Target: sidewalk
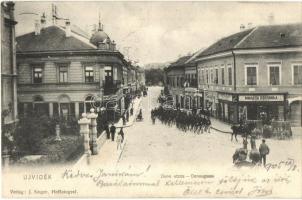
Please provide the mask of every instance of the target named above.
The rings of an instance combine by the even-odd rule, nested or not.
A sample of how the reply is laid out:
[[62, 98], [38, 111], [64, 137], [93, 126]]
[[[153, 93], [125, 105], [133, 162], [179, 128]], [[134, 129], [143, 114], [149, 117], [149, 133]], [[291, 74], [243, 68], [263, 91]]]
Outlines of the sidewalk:
[[[125, 146], [127, 141], [125, 139], [122, 145], [122, 149], [117, 150], [117, 144], [116, 142], [106, 138], [106, 134], [104, 131], [99, 137], [97, 140], [98, 146], [98, 155], [91, 155], [90, 160], [90, 165], [105, 164], [114, 164], [118, 161]], [[129, 127], [133, 125], [135, 121], [140, 108], [141, 108], [141, 104], [142, 98], [139, 99], [137, 98], [133, 100], [133, 115], [129, 117], [129, 121], [124, 126], [123, 124], [122, 117], [115, 125], [117, 128], [115, 136], [115, 138], [117, 137], [119, 130], [119, 128], [123, 127], [125, 128]], [[73, 167], [77, 168], [78, 167], [85, 165], [87, 165], [86, 155], [84, 154], [83, 154]]]

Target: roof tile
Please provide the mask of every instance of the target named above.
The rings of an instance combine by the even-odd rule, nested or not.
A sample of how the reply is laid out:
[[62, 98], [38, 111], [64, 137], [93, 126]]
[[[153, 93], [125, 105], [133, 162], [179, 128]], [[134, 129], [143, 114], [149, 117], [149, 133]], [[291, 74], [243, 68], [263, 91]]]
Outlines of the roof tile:
[[17, 52], [25, 52], [46, 51], [60, 51], [85, 50], [94, 49], [91, 45], [87, 44], [84, 42], [71, 35], [70, 37], [66, 37], [65, 32], [65, 31], [60, 28], [56, 26], [50, 26], [41, 30], [41, 31], [40, 35], [35, 35], [35, 33], [33, 32], [26, 34], [23, 35], [16, 38], [17, 44]]

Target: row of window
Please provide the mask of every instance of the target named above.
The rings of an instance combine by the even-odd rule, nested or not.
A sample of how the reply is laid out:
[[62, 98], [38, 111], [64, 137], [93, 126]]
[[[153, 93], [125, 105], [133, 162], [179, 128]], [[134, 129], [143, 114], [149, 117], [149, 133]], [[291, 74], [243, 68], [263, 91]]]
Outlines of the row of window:
[[[229, 65], [227, 68], [227, 72], [226, 72], [228, 77], [228, 81], [226, 84], [225, 79], [225, 68], [223, 67], [219, 68], [207, 69], [203, 69], [199, 70], [199, 83], [202, 84], [217, 84], [226, 85], [224, 84], [232, 85], [232, 67]], [[219, 75], [219, 69], [220, 71], [220, 78]]]
[[180, 76], [175, 76], [171, 77], [171, 76], [167, 78], [167, 84], [173, 87], [183, 87], [184, 83], [184, 77]]
[[196, 74], [186, 74], [185, 77], [179, 76], [171, 76], [167, 78], [167, 84], [172, 86], [173, 87], [197, 87], [197, 83]]
[[[199, 70], [199, 83], [202, 84], [211, 84], [232, 85], [232, 78], [233, 76], [232, 67], [229, 65], [226, 72], [227, 73], [228, 81], [226, 84], [225, 79], [225, 69], [224, 67], [218, 68], [218, 67], [211, 69], [203, 69]], [[281, 85], [281, 64], [269, 64], [268, 67], [268, 77], [267, 77], [269, 86], [270, 85]], [[245, 85], [258, 85], [258, 65], [252, 64], [249, 64], [245, 65]], [[297, 63], [292, 65], [292, 83], [295, 85], [301, 85], [302, 83], [302, 63]], [[219, 75], [219, 71], [220, 69], [220, 73]]]
[[[59, 83], [67, 83], [68, 81], [69, 72], [68, 70], [69, 66], [66, 64], [59, 64], [58, 67], [58, 71]], [[33, 71], [33, 83], [38, 83], [36, 84], [43, 83], [43, 74], [44, 67], [41, 65], [36, 65], [32, 67]], [[86, 83], [91, 83], [95, 81], [95, 73], [94, 66], [85, 66], [84, 69], [84, 79]], [[105, 80], [109, 80], [112, 79], [113, 81], [112, 75], [113, 77], [113, 70], [111, 66], [106, 66], [104, 71], [105, 75]]]
[[[267, 77], [269, 86], [270, 85], [281, 85], [282, 72], [281, 68], [281, 64], [270, 64], [266, 67], [268, 67], [268, 73]], [[245, 65], [245, 85], [258, 85], [258, 65]], [[297, 63], [292, 65], [292, 84], [295, 85], [301, 85], [302, 83], [302, 63]]]

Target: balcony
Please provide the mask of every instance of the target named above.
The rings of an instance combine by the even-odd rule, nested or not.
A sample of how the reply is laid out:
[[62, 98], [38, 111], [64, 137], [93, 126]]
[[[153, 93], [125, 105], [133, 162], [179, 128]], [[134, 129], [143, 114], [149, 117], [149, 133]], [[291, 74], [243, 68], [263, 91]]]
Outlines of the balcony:
[[104, 95], [111, 95], [116, 93], [121, 87], [121, 80], [115, 80], [113, 81], [103, 81]]

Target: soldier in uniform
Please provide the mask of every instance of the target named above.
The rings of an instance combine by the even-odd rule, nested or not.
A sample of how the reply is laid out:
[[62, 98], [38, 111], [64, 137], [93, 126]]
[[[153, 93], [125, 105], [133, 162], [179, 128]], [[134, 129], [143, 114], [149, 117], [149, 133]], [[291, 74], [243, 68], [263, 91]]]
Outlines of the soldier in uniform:
[[111, 138], [113, 142], [115, 137], [116, 127], [114, 125], [114, 124], [113, 122], [110, 128]]

